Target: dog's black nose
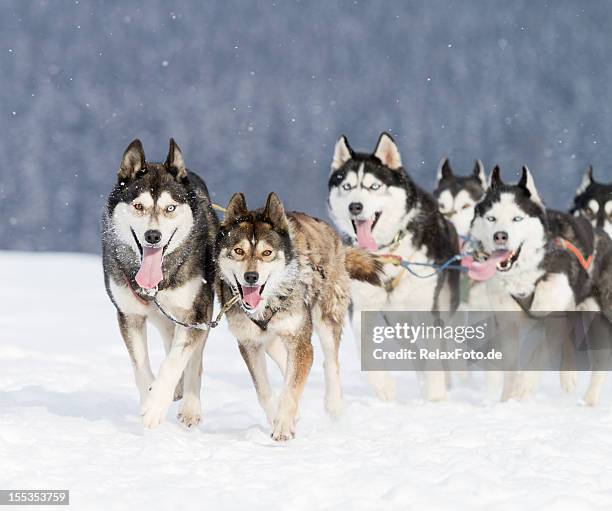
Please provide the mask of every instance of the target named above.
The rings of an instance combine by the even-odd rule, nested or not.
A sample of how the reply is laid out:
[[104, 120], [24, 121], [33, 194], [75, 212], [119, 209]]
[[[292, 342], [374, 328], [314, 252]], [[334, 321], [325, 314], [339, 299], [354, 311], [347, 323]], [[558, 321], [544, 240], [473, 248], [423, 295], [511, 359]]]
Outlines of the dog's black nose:
[[348, 209], [349, 207], [349, 212], [353, 215], [359, 215], [363, 210], [363, 204], [359, 202], [353, 202], [349, 204]]
[[154, 245], [160, 242], [162, 237], [162, 235], [160, 231], [156, 230], [147, 230], [144, 235], [146, 242], [152, 245]]
[[245, 272], [244, 275], [244, 280], [249, 284], [253, 285], [258, 281], [259, 277], [259, 276], [258, 272], [250, 271], [252, 272]]
[[495, 232], [493, 236], [494, 240], [497, 245], [503, 245], [507, 243], [508, 239], [508, 233], [504, 231], [497, 231], [499, 232]]

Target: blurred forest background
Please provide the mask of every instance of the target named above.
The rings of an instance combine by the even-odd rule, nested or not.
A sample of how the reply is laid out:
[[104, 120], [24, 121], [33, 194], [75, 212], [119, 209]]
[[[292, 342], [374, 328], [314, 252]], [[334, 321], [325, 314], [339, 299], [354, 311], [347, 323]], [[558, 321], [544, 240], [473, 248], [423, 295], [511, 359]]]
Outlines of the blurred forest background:
[[523, 163], [530, 167], [548, 205], [566, 209], [587, 164], [594, 163], [596, 177], [611, 182], [612, 100], [612, 3], [605, 1], [506, 2], [434, 0], [425, 2], [333, 1], [169, 1], [1, 0], [0, 5], [0, 123], [0, 249], [99, 252], [99, 218], [125, 147], [135, 136], [142, 139], [148, 160], [164, 160], [169, 137], [177, 138], [189, 167], [203, 175], [216, 202], [225, 203], [233, 191], [245, 191], [251, 206], [260, 205], [269, 190], [278, 191], [288, 207], [326, 217], [327, 179], [334, 141], [344, 132], [355, 149], [370, 150], [382, 130], [389, 130], [399, 143], [405, 167], [417, 182], [431, 191], [438, 160], [448, 155], [457, 171], [471, 171], [474, 158], [482, 158], [488, 170], [498, 162], [505, 178], [514, 177]]

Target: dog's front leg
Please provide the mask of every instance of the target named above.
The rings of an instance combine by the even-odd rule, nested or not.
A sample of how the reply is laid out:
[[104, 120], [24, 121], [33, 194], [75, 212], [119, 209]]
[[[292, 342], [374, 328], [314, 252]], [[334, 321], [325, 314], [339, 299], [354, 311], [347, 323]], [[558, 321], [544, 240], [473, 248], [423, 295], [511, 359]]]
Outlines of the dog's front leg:
[[[390, 402], [395, 400], [397, 395], [396, 387], [396, 383], [393, 376], [387, 371], [366, 371], [367, 380], [379, 399], [386, 402]], [[351, 326], [358, 354], [361, 360], [361, 311], [357, 310], [353, 310], [351, 320]]]
[[287, 352], [281, 340], [277, 338], [278, 339], [274, 339], [267, 343], [265, 348], [266, 352], [272, 359], [280, 369], [282, 374], [284, 375], [286, 371], [287, 359]]
[[262, 342], [245, 341], [239, 342], [239, 350], [246, 364], [254, 384], [258, 400], [266, 415], [269, 424], [272, 425], [277, 412], [277, 401], [268, 379], [267, 369], [264, 348]]
[[[537, 285], [531, 310], [535, 315], [544, 314], [550, 311], [570, 311], [576, 308], [574, 295], [567, 276], [561, 273], [552, 273]], [[578, 381], [578, 374], [573, 365], [573, 342], [570, 332], [556, 324], [552, 326], [556, 329], [556, 333], [549, 335], [552, 341], [560, 340], [561, 344], [563, 365], [560, 377], [562, 388], [568, 392], [573, 391]], [[528, 384], [523, 386], [530, 387], [525, 389], [527, 393], [532, 393], [537, 386], [536, 375], [531, 375], [528, 379]]]
[[[188, 428], [199, 424], [201, 417], [201, 402], [200, 398], [202, 371], [203, 350], [210, 331], [200, 331], [193, 334], [202, 337], [195, 342], [194, 349], [185, 369], [182, 377], [178, 382], [184, 381], [183, 389], [184, 390], [177, 417], [180, 423]], [[176, 399], [176, 389], [173, 397]]]
[[[161, 335], [166, 356], [168, 354], [172, 346], [172, 342], [176, 325], [161, 315], [156, 314], [150, 316], [150, 320], [155, 326]], [[178, 401], [182, 399], [183, 395], [183, 378], [182, 376], [176, 387], [173, 400]]]
[[145, 317], [140, 315], [126, 314], [118, 312], [118, 321], [122, 337], [127, 348], [132, 364], [137, 387], [140, 395], [140, 403], [142, 404], [148, 395], [149, 389], [154, 379], [150, 364], [148, 353], [146, 329]]
[[177, 326], [175, 330], [172, 346], [166, 358], [161, 365], [157, 379], [153, 382], [150, 392], [141, 408], [141, 413], [143, 420], [143, 425], [148, 428], [155, 428], [163, 421], [172, 402], [175, 388], [192, 354], [201, 352], [200, 343], [205, 342], [201, 332]]
[[301, 395], [313, 362], [313, 348], [311, 342], [311, 327], [307, 334], [289, 339], [285, 342], [288, 352], [288, 362], [284, 380], [284, 385], [280, 396], [277, 415], [273, 421], [272, 439], [279, 441], [285, 441], [295, 437], [295, 426], [298, 410], [298, 406]]

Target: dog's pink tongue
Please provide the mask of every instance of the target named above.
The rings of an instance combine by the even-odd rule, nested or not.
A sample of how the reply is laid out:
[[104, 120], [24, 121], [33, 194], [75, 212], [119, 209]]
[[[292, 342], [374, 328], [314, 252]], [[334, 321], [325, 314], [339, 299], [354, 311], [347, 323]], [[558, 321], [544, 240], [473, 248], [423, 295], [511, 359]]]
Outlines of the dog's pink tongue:
[[140, 268], [136, 275], [135, 280], [140, 287], [144, 289], [151, 289], [156, 287], [163, 278], [162, 268], [163, 250], [162, 246], [159, 248], [143, 247], [143, 254]]
[[373, 219], [368, 220], [359, 220], [355, 221], [358, 246], [363, 249], [375, 251], [378, 247], [372, 235], [372, 231]]
[[473, 279], [479, 281], [484, 281], [493, 277], [497, 271], [497, 264], [498, 262], [506, 259], [509, 253], [508, 251], [496, 251], [485, 261], [475, 261], [472, 256], [463, 256], [461, 260], [461, 266], [468, 268], [468, 276]]
[[260, 294], [261, 286], [242, 286], [243, 299], [246, 304], [255, 309], [262, 299]]

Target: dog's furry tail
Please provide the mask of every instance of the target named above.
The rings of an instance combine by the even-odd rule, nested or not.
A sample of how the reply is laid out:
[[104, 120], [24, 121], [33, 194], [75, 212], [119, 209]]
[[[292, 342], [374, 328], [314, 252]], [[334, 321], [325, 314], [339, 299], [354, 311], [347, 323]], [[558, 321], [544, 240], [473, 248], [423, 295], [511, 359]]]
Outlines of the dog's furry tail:
[[384, 264], [378, 257], [364, 250], [354, 247], [347, 246], [345, 253], [345, 265], [351, 279], [364, 282], [381, 287], [383, 286]]

